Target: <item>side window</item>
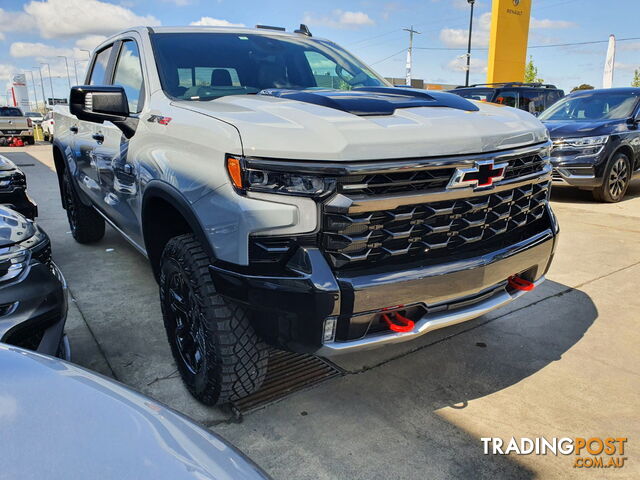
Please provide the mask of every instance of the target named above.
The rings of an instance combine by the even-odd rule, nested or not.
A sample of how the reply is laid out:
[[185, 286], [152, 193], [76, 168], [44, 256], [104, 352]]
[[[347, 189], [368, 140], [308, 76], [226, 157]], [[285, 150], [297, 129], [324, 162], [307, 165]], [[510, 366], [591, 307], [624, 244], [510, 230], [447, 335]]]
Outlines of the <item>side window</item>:
[[514, 91], [500, 91], [497, 95], [494, 103], [496, 103], [512, 107], [516, 107], [517, 103], [517, 93]]
[[542, 112], [545, 108], [544, 101], [544, 92], [533, 90], [524, 90], [520, 92], [520, 108], [530, 113], [535, 114]]
[[89, 83], [91, 85], [101, 85], [105, 84], [105, 76], [109, 59], [113, 46], [109, 46], [98, 53], [95, 60]]
[[113, 84], [118, 85], [123, 87], [127, 96], [130, 112], [134, 113], [138, 113], [142, 110], [143, 99], [142, 95], [143, 89], [143, 78], [139, 52], [137, 45], [134, 41], [128, 40], [123, 42], [115, 70]]

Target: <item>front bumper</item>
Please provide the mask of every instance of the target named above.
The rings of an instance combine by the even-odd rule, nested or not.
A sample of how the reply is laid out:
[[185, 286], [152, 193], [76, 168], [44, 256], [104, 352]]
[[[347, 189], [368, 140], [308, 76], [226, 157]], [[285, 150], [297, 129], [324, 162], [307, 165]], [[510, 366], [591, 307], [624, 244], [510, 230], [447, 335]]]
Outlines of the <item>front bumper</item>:
[[[371, 348], [382, 345], [407, 341], [436, 329], [473, 319], [514, 300], [523, 293], [509, 290], [506, 279], [517, 273], [530, 281], [540, 283], [549, 267], [555, 248], [558, 229], [553, 213], [548, 209], [549, 228], [507, 247], [487, 252], [479, 251], [471, 258], [450, 259], [426, 265], [417, 265], [412, 268], [345, 273], [332, 271], [324, 256], [317, 248], [300, 247], [288, 265], [291, 276], [260, 276], [234, 270], [227, 266], [211, 265], [211, 271], [217, 291], [231, 300], [242, 303], [252, 310], [253, 326], [269, 343], [292, 350], [327, 356]], [[411, 332], [396, 333], [380, 328], [380, 316], [386, 309], [399, 306], [414, 313], [415, 326]], [[336, 321], [335, 337], [330, 340], [322, 340], [326, 321]]]
[[67, 286], [65, 279], [57, 266], [52, 261], [50, 265], [39, 263], [33, 264], [17, 281], [5, 286], [0, 287], [0, 342], [11, 344], [53, 356], [60, 356], [64, 358], [69, 356], [68, 344], [64, 338], [64, 328], [67, 316], [68, 297]]

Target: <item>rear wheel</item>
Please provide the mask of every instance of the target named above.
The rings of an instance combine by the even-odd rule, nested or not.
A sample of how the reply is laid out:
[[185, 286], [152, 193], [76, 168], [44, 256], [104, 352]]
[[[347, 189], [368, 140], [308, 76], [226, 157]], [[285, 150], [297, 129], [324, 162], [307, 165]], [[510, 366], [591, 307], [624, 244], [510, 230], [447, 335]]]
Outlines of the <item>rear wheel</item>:
[[186, 387], [195, 398], [208, 405], [221, 404], [247, 396], [255, 391], [262, 385], [266, 372], [268, 357], [266, 345], [257, 335], [251, 325], [245, 308], [227, 301], [216, 292], [209, 270], [210, 259], [193, 235], [188, 234], [175, 237], [168, 242], [162, 254], [160, 273], [160, 296], [165, 328], [174, 358]]
[[72, 185], [68, 170], [65, 169], [63, 176], [62, 189], [63, 201], [65, 206], [72, 235], [77, 242], [82, 243], [93, 243], [99, 241], [104, 236], [105, 230], [105, 221], [93, 208], [85, 206], [80, 200]]
[[606, 168], [603, 183], [600, 187], [596, 188], [593, 192], [594, 199], [598, 201], [612, 203], [619, 202], [623, 198], [630, 183], [631, 173], [630, 163], [628, 157], [622, 153], [618, 153], [610, 160]]
[[29, 136], [31, 137], [24, 137], [23, 142], [26, 144], [30, 145], [34, 145], [35, 141], [33, 136]]

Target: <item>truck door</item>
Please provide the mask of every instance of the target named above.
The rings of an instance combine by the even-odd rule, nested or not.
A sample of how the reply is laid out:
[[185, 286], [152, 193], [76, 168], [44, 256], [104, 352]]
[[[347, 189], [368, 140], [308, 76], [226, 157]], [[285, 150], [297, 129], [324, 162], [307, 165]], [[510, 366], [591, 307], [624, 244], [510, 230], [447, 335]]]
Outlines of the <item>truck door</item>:
[[[137, 244], [142, 245], [142, 234], [137, 216], [139, 196], [137, 165], [129, 155], [130, 140], [125, 137], [120, 130], [110, 122], [105, 122], [97, 129], [97, 145], [95, 149], [96, 162], [102, 199], [100, 204], [108, 218]], [[124, 39], [116, 45], [117, 52], [111, 84], [122, 86], [126, 93], [131, 115], [139, 114], [142, 110], [145, 95], [143, 75], [138, 45], [134, 39]]]
[[[73, 139], [73, 152], [77, 167], [73, 173], [77, 184], [100, 208], [101, 205], [101, 195], [98, 172], [98, 163], [102, 160], [97, 150], [100, 130], [104, 129], [102, 124], [86, 121], [82, 121], [72, 116], [72, 121], [69, 130]], [[89, 85], [105, 85], [113, 62], [114, 44], [104, 48], [95, 54], [88, 79]]]

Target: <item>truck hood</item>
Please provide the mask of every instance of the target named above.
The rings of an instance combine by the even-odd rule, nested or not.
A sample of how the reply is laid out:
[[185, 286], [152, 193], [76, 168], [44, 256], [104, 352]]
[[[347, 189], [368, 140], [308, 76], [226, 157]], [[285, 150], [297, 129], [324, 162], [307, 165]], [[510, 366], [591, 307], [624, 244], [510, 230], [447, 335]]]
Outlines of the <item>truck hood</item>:
[[[286, 159], [344, 161], [385, 159], [479, 153], [506, 149], [542, 142], [547, 138], [546, 129], [533, 115], [513, 108], [474, 102], [479, 111], [470, 111], [440, 106], [426, 106], [395, 109], [391, 115], [362, 116], [321, 105], [284, 98], [261, 95], [235, 95], [204, 102], [176, 101], [173, 105], [218, 119], [236, 127], [240, 134], [245, 155]], [[367, 102], [368, 93], [353, 93]]]

